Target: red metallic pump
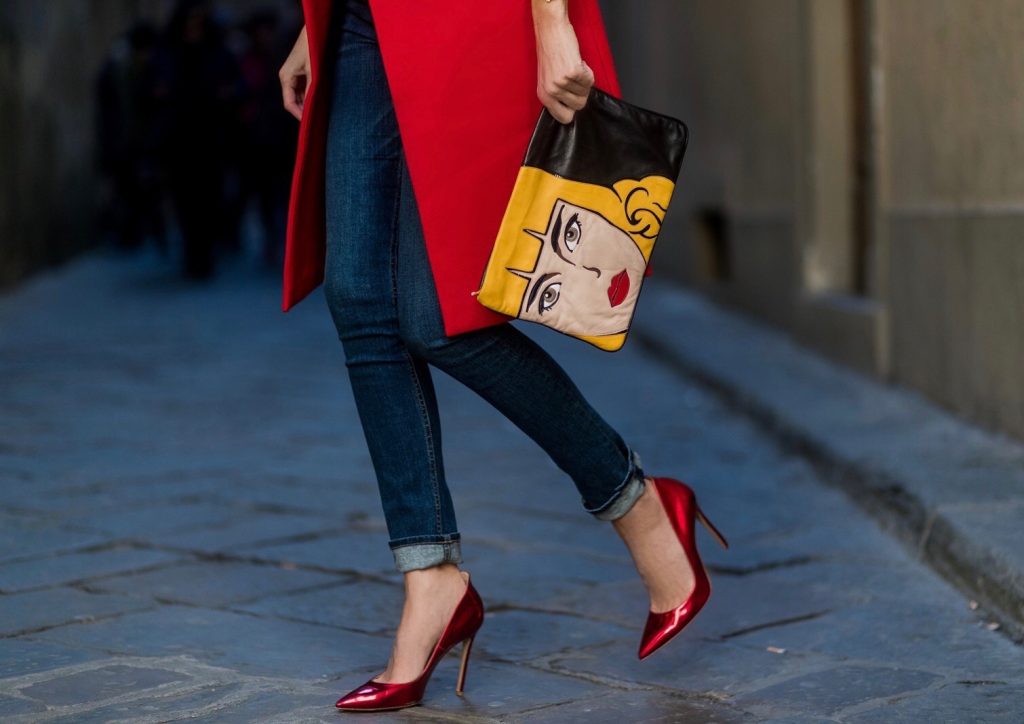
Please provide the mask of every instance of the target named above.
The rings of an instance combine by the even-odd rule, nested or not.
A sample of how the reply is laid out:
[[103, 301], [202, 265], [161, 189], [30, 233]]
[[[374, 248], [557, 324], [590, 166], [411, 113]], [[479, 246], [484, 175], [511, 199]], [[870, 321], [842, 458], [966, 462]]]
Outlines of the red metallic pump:
[[413, 706], [421, 703], [429, 679], [436, 665], [457, 643], [464, 641], [456, 689], [458, 695], [462, 697], [469, 656], [474, 638], [484, 620], [484, 608], [482, 600], [472, 583], [468, 571], [460, 571], [467, 583], [467, 589], [454, 611], [419, 677], [409, 682], [375, 682], [373, 678], [340, 698], [335, 705], [338, 709], [352, 711], [377, 711], [398, 709]]
[[644, 659], [680, 632], [696, 615], [706, 603], [711, 593], [710, 582], [697, 550], [695, 536], [695, 519], [704, 524], [724, 548], [728, 548], [728, 542], [706, 517], [698, 505], [694, 491], [683, 482], [672, 478], [653, 477], [654, 486], [670, 519], [677, 536], [683, 547], [695, 576], [695, 586], [688, 598], [677, 607], [664, 612], [649, 611], [638, 652], [639, 659]]

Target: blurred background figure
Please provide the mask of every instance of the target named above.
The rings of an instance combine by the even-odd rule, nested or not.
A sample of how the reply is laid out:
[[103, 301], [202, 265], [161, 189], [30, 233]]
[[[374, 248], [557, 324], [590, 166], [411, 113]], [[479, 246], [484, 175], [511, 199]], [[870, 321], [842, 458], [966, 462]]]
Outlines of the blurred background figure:
[[170, 66], [169, 123], [165, 160], [169, 188], [182, 238], [182, 261], [184, 274], [191, 279], [207, 279], [213, 275], [219, 247], [238, 248], [237, 218], [228, 203], [227, 183], [229, 170], [237, 162], [239, 133], [238, 112], [243, 96], [242, 76], [236, 59], [227, 45], [224, 29], [216, 19], [210, 0], [179, 0], [166, 31], [166, 49]]
[[96, 108], [97, 152], [100, 171], [107, 182], [100, 215], [101, 229], [113, 235], [116, 245], [126, 249], [136, 249], [150, 236], [166, 253], [166, 238], [162, 207], [163, 179], [161, 163], [167, 136], [168, 100], [167, 69], [160, 52], [158, 31], [150, 22], [139, 21], [115, 44], [104, 63], [98, 77]]
[[240, 112], [241, 144], [238, 167], [240, 184], [240, 214], [245, 212], [247, 204], [253, 203], [257, 211], [261, 233], [262, 257], [267, 267], [275, 269], [282, 264], [290, 180], [297, 136], [297, 125], [292, 117], [282, 111], [281, 92], [277, 72], [290, 47], [282, 43], [281, 21], [278, 13], [270, 9], [263, 9], [252, 13], [243, 25], [245, 45], [240, 61], [244, 88], [244, 96]]

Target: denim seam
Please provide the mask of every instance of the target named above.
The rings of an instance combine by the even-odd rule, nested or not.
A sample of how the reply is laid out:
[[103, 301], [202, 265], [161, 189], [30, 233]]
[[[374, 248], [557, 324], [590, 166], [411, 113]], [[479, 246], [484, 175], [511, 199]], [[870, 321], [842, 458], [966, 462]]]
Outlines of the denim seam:
[[391, 549], [405, 546], [418, 545], [432, 545], [449, 544], [461, 541], [461, 535], [457, 533], [453, 534], [443, 535], [437, 536], [429, 535], [409, 536], [389, 541], [388, 545]]
[[407, 367], [410, 373], [416, 393], [418, 407], [424, 426], [424, 436], [426, 443], [430, 472], [431, 483], [435, 509], [435, 529], [439, 535], [442, 534], [442, 520], [439, 481], [437, 469], [437, 462], [434, 452], [434, 441], [429, 414], [419, 378], [416, 373], [414, 359], [407, 349], [403, 349], [403, 353], [406, 357]]
[[[415, 362], [407, 347], [403, 345], [402, 349], [417, 397], [417, 404], [424, 427], [424, 434], [430, 471], [431, 485], [434, 502], [435, 522], [435, 529], [438, 535], [442, 534], [443, 527], [437, 461], [434, 452], [434, 439], [430, 417], [420, 380], [415, 368]], [[397, 166], [396, 197], [392, 230], [391, 255], [391, 272], [394, 306], [398, 310], [398, 286], [397, 282], [398, 270], [398, 244], [400, 224], [400, 210], [403, 193], [403, 184], [405, 164], [404, 152], [399, 155]]]

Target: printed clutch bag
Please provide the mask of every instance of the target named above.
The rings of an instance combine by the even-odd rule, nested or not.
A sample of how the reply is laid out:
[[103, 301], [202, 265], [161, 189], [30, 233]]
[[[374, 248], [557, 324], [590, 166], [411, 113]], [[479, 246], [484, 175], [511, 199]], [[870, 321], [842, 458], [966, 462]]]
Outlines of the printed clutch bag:
[[688, 128], [682, 121], [628, 103], [592, 86], [586, 106], [567, 125], [559, 122], [544, 108], [541, 112], [523, 161], [478, 291], [473, 293], [483, 306], [520, 319], [542, 324], [611, 352], [620, 349], [625, 341], [643, 280], [677, 181], [688, 139]]

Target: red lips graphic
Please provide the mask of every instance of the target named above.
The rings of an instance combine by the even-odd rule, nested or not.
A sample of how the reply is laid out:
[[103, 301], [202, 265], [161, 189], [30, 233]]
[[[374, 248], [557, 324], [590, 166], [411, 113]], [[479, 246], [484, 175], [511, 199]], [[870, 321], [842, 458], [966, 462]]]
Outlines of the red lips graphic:
[[630, 287], [630, 280], [626, 269], [624, 269], [612, 278], [607, 290], [609, 302], [612, 307], [616, 306], [623, 302], [627, 295]]

